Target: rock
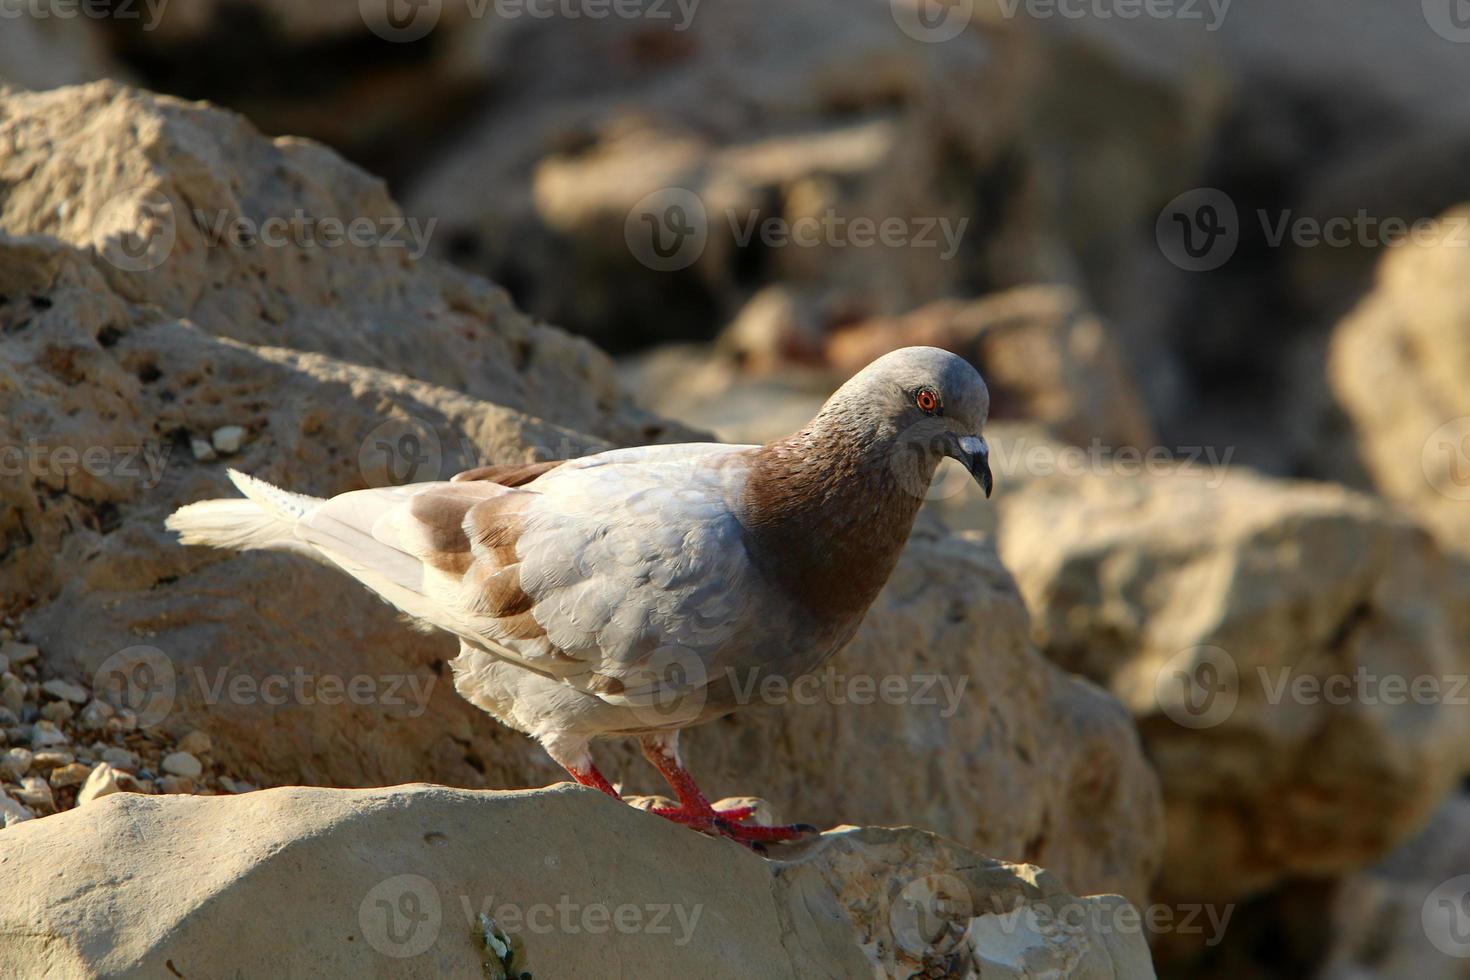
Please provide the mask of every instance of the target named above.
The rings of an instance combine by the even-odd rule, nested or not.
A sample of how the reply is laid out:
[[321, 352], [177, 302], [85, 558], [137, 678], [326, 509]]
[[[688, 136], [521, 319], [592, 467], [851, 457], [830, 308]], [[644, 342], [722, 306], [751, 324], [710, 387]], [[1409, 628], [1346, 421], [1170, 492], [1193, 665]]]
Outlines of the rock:
[[90, 698], [89, 692], [81, 686], [62, 679], [57, 678], [44, 682], [41, 686], [42, 692], [53, 698], [67, 701], [79, 705], [85, 704]]
[[1466, 957], [1470, 947], [1464, 928], [1470, 919], [1465, 902], [1470, 893], [1470, 847], [1470, 799], [1462, 793], [1447, 800], [1424, 829], [1376, 864], [1347, 877], [1339, 884], [1329, 910], [1331, 944], [1324, 952], [1319, 976], [1326, 980], [1389, 980], [1400, 976], [1430, 980], [1463, 980], [1466, 974]]
[[1463, 244], [1470, 206], [1447, 212], [1423, 244], [1408, 243], [1387, 252], [1380, 265], [1376, 287], [1336, 329], [1328, 369], [1333, 392], [1351, 422], [1352, 436], [1342, 448], [1351, 453], [1355, 447], [1377, 491], [1414, 511], [1447, 546], [1466, 553], [1470, 547], [1470, 392], [1463, 380], [1470, 367], [1470, 344], [1463, 327], [1470, 314], [1470, 256]]
[[[710, 839], [569, 784], [536, 792], [492, 793], [418, 785], [376, 790], [278, 789], [232, 797], [150, 797], [116, 793], [83, 809], [0, 834], [8, 900], [0, 906], [0, 974], [26, 973], [44, 940], [53, 971], [64, 973], [160, 972], [170, 963], [185, 976], [240, 972], [251, 975], [373, 974], [388, 967], [399, 976], [482, 975], [489, 950], [490, 969], [553, 977], [606, 975], [609, 963], [628, 976], [964, 976], [1150, 978], [1153, 974], [1137, 913], [1117, 896], [1072, 897], [1048, 871], [983, 858], [922, 831], [849, 828], [763, 858], [728, 842]], [[197, 914], [205, 901], [219, 914]]]
[[1063, 287], [1035, 286], [1005, 292], [973, 302], [940, 301], [899, 317], [874, 319], [849, 326], [831, 335], [827, 356], [843, 379], [890, 350], [912, 345], [937, 346], [959, 353], [979, 368], [992, 394], [992, 419], [1039, 421], [1060, 439], [1086, 446], [1100, 442], [1105, 448], [1132, 447], [1145, 451], [1157, 443], [1141, 395], [1107, 326], [1085, 309], [1075, 291]]
[[110, 765], [104, 762], [92, 769], [78, 795], [77, 802], [80, 806], [104, 796], [123, 791], [123, 787], [119, 778], [121, 774]]
[[34, 819], [34, 815], [31, 811], [8, 795], [4, 790], [0, 790], [0, 828], [7, 828], [23, 821]]
[[114, 708], [105, 702], [93, 699], [80, 711], [79, 720], [84, 730], [91, 731], [104, 731], [108, 720], [115, 712]]
[[139, 768], [140, 762], [137, 754], [125, 748], [114, 746], [109, 746], [101, 752], [101, 758], [103, 762], [117, 769], [132, 772]]
[[196, 785], [194, 778], [178, 775], [166, 775], [157, 781], [158, 792], [165, 794], [181, 794], [186, 795], [195, 793]]
[[[898, 27], [889, 4], [749, 2], [705, 6], [684, 26], [644, 19], [592, 21], [564, 16], [473, 22], [462, 27], [467, 67], [518, 79], [523, 95], [514, 104], [486, 103], [453, 149], [412, 180], [405, 202], [411, 215], [442, 219], [433, 250], [504, 282], [515, 282], [530, 311], [624, 351], [661, 339], [706, 340], [764, 286], [783, 284], [829, 313], [825, 323], [903, 311], [935, 297], [965, 293], [974, 281], [1005, 285], [1047, 278], [1057, 263], [1034, 245], [1022, 128], [1034, 65], [1027, 48], [977, 19], [946, 44], [920, 44]], [[897, 236], [875, 234], [882, 219], [899, 222]], [[974, 112], [975, 93], [983, 93], [985, 113]]]
[[39, 773], [49, 773], [54, 769], [72, 764], [76, 758], [71, 751], [54, 750], [35, 751], [30, 768]]
[[51, 770], [48, 781], [53, 788], [63, 788], [75, 786], [81, 786], [88, 781], [94, 768], [82, 762], [74, 762], [63, 765]]
[[239, 451], [244, 441], [245, 431], [240, 425], [228, 425], [215, 429], [210, 438], [213, 449], [219, 453], [231, 455]]
[[39, 720], [31, 727], [30, 743], [33, 750], [40, 750], [53, 747], [69, 745], [70, 738], [54, 723], [46, 720]]
[[18, 717], [22, 714], [25, 700], [25, 683], [14, 673], [7, 672], [0, 679], [0, 701], [11, 714]]
[[20, 747], [11, 747], [0, 758], [0, 777], [13, 782], [17, 782], [30, 771], [34, 756], [30, 750]]
[[212, 742], [207, 732], [195, 729], [191, 731], [178, 741], [176, 748], [180, 752], [190, 754], [197, 757], [211, 754]]
[[[39, 597], [25, 615], [27, 634], [45, 647], [47, 674], [91, 678], [95, 696], [119, 707], [106, 732], [209, 730], [215, 766], [256, 783], [384, 784], [424, 778], [469, 786], [540, 786], [563, 776], [530, 740], [497, 725], [452, 691], [443, 671], [454, 641], [405, 629], [392, 610], [342, 575], [294, 557], [179, 548], [161, 524], [183, 502], [233, 493], [220, 466], [195, 464], [185, 434], [238, 424], [252, 434], [231, 464], [301, 492], [321, 494], [449, 474], [474, 463], [576, 455], [610, 445], [696, 437], [635, 407], [603, 354], [516, 311], [502, 291], [476, 278], [388, 249], [257, 248], [209, 238], [219, 212], [252, 220], [295, 213], [399, 216], [381, 184], [320, 147], [300, 140], [266, 140], [235, 115], [100, 84], [51, 94], [0, 96], [0, 210], [11, 238], [0, 235], [0, 327], [6, 334], [0, 440], [30, 446], [42, 463], [21, 480], [0, 482], [0, 589]], [[816, 823], [919, 823], [986, 852], [1045, 865], [1072, 888], [1144, 899], [1161, 851], [1158, 789], [1126, 712], [1099, 690], [1052, 667], [1029, 642], [1026, 610], [988, 540], [925, 525], [856, 644], [830, 665], [838, 695], [805, 705], [804, 692], [691, 734], [692, 767], [719, 795], [760, 791], [791, 818]], [[663, 788], [628, 744], [598, 748], [605, 770], [636, 788]], [[102, 445], [129, 451], [85, 467], [59, 451]], [[859, 28], [887, 46], [893, 25], [885, 20]], [[901, 691], [875, 700], [871, 687], [892, 677]], [[107, 168], [77, 164], [105, 152]]]
[[1380, 502], [1333, 486], [1275, 482], [1237, 470], [1130, 476], [1095, 474], [1041, 478], [1000, 497], [1000, 550], [1034, 613], [1034, 638], [1053, 660], [1102, 684], [1132, 710], [1163, 786], [1168, 840], [1159, 886], [1164, 894], [1198, 901], [1231, 902], [1293, 876], [1337, 876], [1378, 858], [1418, 829], [1470, 764], [1470, 722], [1461, 703], [1468, 668], [1466, 574], [1421, 529]]
[[217, 454], [209, 441], [199, 437], [191, 437], [190, 446], [193, 457], [198, 461], [205, 462], [217, 459]]
[[203, 767], [199, 760], [187, 751], [176, 751], [165, 756], [162, 761], [161, 766], [164, 771], [173, 775], [194, 779], [202, 775]]
[[63, 725], [72, 718], [75, 712], [70, 703], [65, 701], [51, 701], [43, 705], [40, 711], [41, 717], [55, 724], [59, 727]]
[[39, 656], [39, 648], [34, 644], [20, 642], [12, 640], [7, 640], [0, 644], [0, 655], [4, 655], [9, 665], [19, 665], [34, 662]]
[[39, 776], [25, 776], [20, 781], [20, 788], [11, 791], [11, 795], [38, 815], [47, 815], [55, 812], [55, 803], [51, 788], [46, 779]]

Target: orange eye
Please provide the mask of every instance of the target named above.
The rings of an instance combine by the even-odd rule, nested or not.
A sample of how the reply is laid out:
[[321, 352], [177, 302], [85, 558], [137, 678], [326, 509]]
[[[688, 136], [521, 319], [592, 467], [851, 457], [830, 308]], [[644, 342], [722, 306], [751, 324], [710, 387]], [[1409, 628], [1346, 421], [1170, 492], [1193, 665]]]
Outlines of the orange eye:
[[939, 403], [938, 396], [932, 389], [924, 388], [919, 391], [916, 396], [916, 404], [923, 411], [927, 413], [932, 413], [937, 410]]

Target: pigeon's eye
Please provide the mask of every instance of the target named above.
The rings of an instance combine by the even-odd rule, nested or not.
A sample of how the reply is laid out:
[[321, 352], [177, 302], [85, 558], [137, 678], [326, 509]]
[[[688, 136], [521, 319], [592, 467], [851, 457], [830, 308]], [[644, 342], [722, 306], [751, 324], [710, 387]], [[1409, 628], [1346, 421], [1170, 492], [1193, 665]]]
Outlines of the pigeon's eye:
[[935, 413], [939, 407], [939, 399], [937, 393], [931, 388], [925, 387], [918, 391], [915, 398], [916, 405], [923, 411], [927, 413]]

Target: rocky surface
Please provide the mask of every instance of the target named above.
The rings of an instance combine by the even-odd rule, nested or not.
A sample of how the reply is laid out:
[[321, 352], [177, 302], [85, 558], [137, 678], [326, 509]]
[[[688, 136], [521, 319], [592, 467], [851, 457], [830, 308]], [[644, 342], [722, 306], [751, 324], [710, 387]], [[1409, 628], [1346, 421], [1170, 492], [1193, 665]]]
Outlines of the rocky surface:
[[1118, 896], [1073, 897], [1041, 868], [990, 861], [922, 831], [846, 828], [762, 858], [732, 843], [702, 837], [578, 787], [565, 785], [534, 792], [478, 793], [422, 785], [359, 791], [287, 788], [220, 800], [114, 795], [76, 812], [0, 832], [0, 860], [9, 898], [0, 909], [0, 973], [69, 976], [122, 973], [407, 976], [690, 976], [733, 977], [888, 976], [1150, 978], [1153, 974], [1138, 914]]
[[1408, 506], [1448, 545], [1460, 552], [1470, 551], [1470, 390], [1463, 381], [1470, 370], [1470, 341], [1464, 328], [1470, 314], [1470, 208], [1460, 208], [1446, 213], [1421, 244], [1408, 243], [1386, 255], [1379, 269], [1377, 286], [1335, 330], [1329, 367], [1333, 391], [1352, 424], [1351, 438], [1343, 440], [1345, 451], [1358, 451], [1377, 491]]
[[1419, 829], [1467, 769], [1465, 581], [1464, 569], [1437, 548], [1428, 534], [1380, 502], [1332, 486], [1273, 482], [1240, 470], [1137, 476], [1112, 473], [1041, 478], [1001, 500], [999, 548], [1034, 613], [1035, 639], [1053, 660], [1106, 686], [1133, 712], [1164, 789], [1168, 844], [1159, 886], [1168, 894], [1224, 902], [1242, 897], [1288, 877], [1338, 875], [1379, 857]]
[[[282, 555], [235, 556], [176, 546], [161, 519], [182, 502], [229, 493], [223, 471], [230, 465], [318, 495], [450, 473], [476, 462], [574, 455], [613, 443], [685, 438], [687, 431], [634, 408], [606, 359], [583, 342], [527, 320], [490, 284], [390, 250], [212, 243], [195, 220], [181, 218], [157, 266], [138, 270], [128, 257], [151, 255], [144, 232], [169, 212], [131, 209], [141, 193], [223, 206], [256, 222], [302, 209], [313, 215], [396, 214], [380, 185], [323, 149], [297, 140], [266, 140], [230, 114], [102, 85], [0, 102], [1, 174], [0, 213], [13, 236], [0, 239], [1, 403], [5, 438], [23, 449], [19, 467], [1, 485], [10, 516], [0, 582], [26, 606], [21, 637], [42, 650], [38, 681], [83, 682], [160, 730], [163, 750], [195, 729], [209, 736], [217, 771], [258, 784], [376, 785], [418, 778], [474, 787], [544, 785], [560, 773], [530, 741], [497, 725], [452, 692], [444, 665], [453, 641], [412, 631], [356, 584], [326, 569]], [[755, 709], [692, 734], [692, 767], [719, 794], [760, 791], [792, 818], [816, 822], [918, 823], [1005, 858], [1043, 862], [1073, 888], [1144, 897], [1158, 861], [1158, 789], [1126, 716], [1111, 698], [1053, 668], [1029, 643], [1025, 607], [986, 539], [955, 537], [932, 525], [919, 533], [860, 639], [813, 688], [754, 695]], [[660, 788], [652, 771], [625, 746], [610, 745], [601, 761], [632, 790]], [[137, 147], [119, 136], [111, 170], [85, 169], [92, 134], [127, 126], [141, 134]], [[836, 756], [866, 767], [863, 780], [831, 762]], [[129, 205], [118, 212], [98, 204], [121, 193]]]

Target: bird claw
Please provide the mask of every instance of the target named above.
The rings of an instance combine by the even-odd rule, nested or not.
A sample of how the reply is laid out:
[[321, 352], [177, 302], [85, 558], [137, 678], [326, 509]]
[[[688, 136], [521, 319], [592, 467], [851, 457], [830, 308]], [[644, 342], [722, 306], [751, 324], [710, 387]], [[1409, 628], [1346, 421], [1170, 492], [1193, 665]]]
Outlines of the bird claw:
[[768, 843], [794, 841], [817, 835], [820, 830], [809, 824], [798, 824], [779, 826], [764, 826], [746, 823], [753, 815], [755, 808], [749, 805], [721, 810], [712, 808], [662, 807], [651, 808], [650, 812], [705, 834], [726, 838], [758, 850], [764, 850], [760, 845]]

